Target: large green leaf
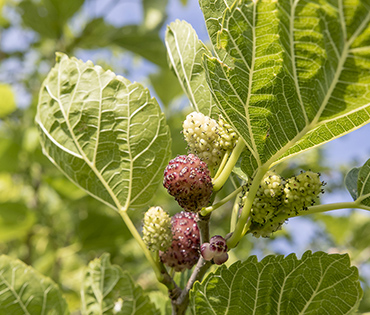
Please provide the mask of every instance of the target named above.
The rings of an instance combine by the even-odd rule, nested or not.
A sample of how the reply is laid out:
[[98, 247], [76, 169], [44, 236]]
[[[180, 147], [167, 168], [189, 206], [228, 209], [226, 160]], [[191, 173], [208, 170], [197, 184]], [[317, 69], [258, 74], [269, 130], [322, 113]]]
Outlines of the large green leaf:
[[[370, 0], [348, 1], [276, 1], [272, 0], [256, 1], [238, 0], [224, 13], [221, 30], [217, 34], [217, 44], [233, 62], [225, 64], [222, 60], [205, 55], [204, 61], [208, 82], [218, 106], [223, 114], [242, 137], [250, 151], [255, 162], [248, 162], [249, 167], [272, 164], [279, 160], [339, 137], [369, 122], [370, 118], [370, 24]], [[207, 20], [208, 27], [217, 28], [220, 18], [216, 21], [212, 15]], [[249, 174], [254, 170], [246, 169]], [[213, 28], [209, 33], [214, 34]]]
[[259, 314], [263, 315], [268, 314], [349, 314], [355, 310], [362, 296], [362, 292], [358, 276], [358, 270], [354, 267], [350, 267], [349, 255], [327, 254], [322, 252], [312, 253], [308, 250], [299, 261], [293, 253], [287, 257], [267, 255], [260, 263], [254, 255], [243, 263], [237, 262], [229, 267], [222, 266], [205, 278], [202, 283], [196, 283], [191, 292], [191, 308], [195, 314]]
[[100, 315], [107, 314], [128, 315], [130, 314], [153, 315], [161, 314], [155, 307], [146, 295], [144, 295], [143, 290], [133, 282], [130, 275], [127, 271], [123, 271], [118, 265], [111, 265], [109, 254], [103, 254], [100, 258], [90, 262], [86, 272], [81, 292], [82, 306], [82, 315]]
[[176, 75], [194, 110], [209, 116], [218, 111], [215, 104], [206, 81], [205, 71], [202, 65], [202, 59], [204, 54], [211, 56], [210, 52], [204, 44], [198, 38], [195, 31], [189, 23], [177, 20], [168, 26], [166, 36], [166, 43], [170, 64]]
[[231, 66], [233, 61], [228, 55], [225, 50], [221, 49], [218, 44], [217, 41], [218, 32], [221, 31], [224, 12], [231, 7], [235, 0], [216, 0], [212, 1], [206, 0], [200, 0], [199, 2], [203, 13], [207, 28], [208, 32], [210, 38], [214, 48], [214, 52], [218, 58], [220, 60], [227, 65]]
[[29, 266], [18, 260], [2, 255], [0, 258], [0, 314], [25, 315], [45, 314], [52, 315], [58, 315], [69, 314], [66, 301], [64, 299], [61, 292], [55, 283], [50, 279], [40, 274]]
[[44, 82], [41, 88], [36, 120], [40, 128], [41, 140], [44, 152], [62, 171], [67, 177], [96, 198], [116, 209], [138, 208], [144, 206], [154, 194], [163, 175], [163, 170], [169, 159], [171, 141], [168, 127], [157, 103], [140, 84], [130, 82], [124, 78], [93, 64], [89, 61], [85, 63], [74, 58], [69, 59], [65, 54], [57, 54], [57, 63]]

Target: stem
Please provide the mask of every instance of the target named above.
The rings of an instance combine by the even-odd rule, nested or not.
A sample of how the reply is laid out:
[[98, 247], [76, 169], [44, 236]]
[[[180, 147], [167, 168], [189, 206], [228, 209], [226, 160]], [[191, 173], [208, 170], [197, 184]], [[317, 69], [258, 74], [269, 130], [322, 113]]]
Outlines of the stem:
[[230, 249], [235, 247], [243, 236], [243, 231], [246, 223], [249, 216], [252, 205], [253, 202], [261, 181], [265, 173], [267, 172], [268, 168], [267, 166], [261, 166], [258, 170], [256, 175], [249, 189], [246, 200], [243, 207], [242, 212], [237, 223], [234, 231], [231, 237], [227, 241], [227, 245]]
[[242, 191], [242, 186], [241, 186], [238, 188], [230, 194], [216, 204], [213, 205], [202, 209], [200, 213], [203, 216], [205, 216], [209, 214], [213, 211], [220, 207], [237, 195], [239, 193]]
[[221, 173], [224, 168], [228, 158], [230, 154], [230, 153], [229, 149], [224, 155], [220, 165], [217, 171], [215, 177], [214, 175], [214, 180], [218, 178]]
[[130, 231], [132, 235], [136, 240], [143, 251], [146, 257], [153, 269], [159, 282], [163, 283], [169, 290], [173, 290], [177, 287], [175, 283], [168, 273], [164, 266], [159, 261], [154, 259], [151, 253], [147, 248], [136, 228], [128, 215], [126, 211], [122, 210], [119, 213]]
[[344, 202], [328, 204], [323, 205], [319, 205], [308, 207], [308, 210], [299, 212], [297, 216], [307, 215], [309, 214], [325, 212], [333, 210], [345, 209], [350, 208], [355, 208], [362, 209], [370, 211], [370, 207], [368, 207], [357, 202], [357, 200], [353, 202]]
[[230, 157], [225, 166], [217, 178], [213, 180], [213, 190], [216, 191], [220, 190], [227, 180], [232, 171], [240, 156], [245, 147], [243, 140], [240, 137], [235, 147], [232, 152]]
[[286, 220], [286, 219], [301, 216], [308, 215], [316, 213], [320, 213], [334, 210], [347, 209], [361, 209], [365, 210], [370, 211], [370, 207], [360, 204], [357, 199], [356, 201], [350, 202], [331, 203], [331, 204], [320, 205], [312, 206], [308, 207], [308, 209], [304, 211], [300, 211], [298, 214], [287, 217], [286, 213], [282, 213], [276, 216], [271, 223], [273, 224], [276, 223]]
[[239, 206], [239, 199], [241, 198], [242, 194], [243, 193], [239, 193], [236, 199], [235, 199], [233, 207], [232, 212], [230, 223], [230, 231], [234, 231], [236, 226], [237, 218], [238, 220], [239, 211], [240, 207]]

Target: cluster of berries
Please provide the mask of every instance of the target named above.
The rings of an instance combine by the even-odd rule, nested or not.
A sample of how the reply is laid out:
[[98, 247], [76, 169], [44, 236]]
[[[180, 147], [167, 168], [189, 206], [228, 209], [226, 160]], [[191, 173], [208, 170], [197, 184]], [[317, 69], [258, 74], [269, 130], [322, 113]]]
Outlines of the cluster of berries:
[[[181, 272], [194, 266], [199, 259], [200, 243], [200, 236], [198, 227], [195, 219], [196, 217], [195, 213], [181, 212], [176, 214], [169, 220], [169, 216], [161, 207], [152, 207], [145, 213], [143, 229], [143, 240], [149, 249], [155, 251], [159, 251], [159, 255], [162, 262], [176, 271]], [[160, 218], [164, 218], [163, 222]]]
[[187, 116], [183, 124], [183, 131], [184, 137], [188, 145], [189, 152], [198, 156], [202, 161], [206, 162], [209, 168], [213, 170], [215, 168], [219, 165], [225, 152], [232, 149], [236, 144], [238, 137], [237, 135], [230, 125], [220, 116], [218, 121], [215, 120], [201, 113], [193, 112]]
[[[302, 211], [307, 210], [307, 207], [315, 204], [319, 194], [323, 192], [322, 186], [325, 184], [320, 179], [320, 174], [309, 171], [300, 173], [299, 175], [285, 180], [276, 173], [269, 171], [263, 179], [254, 199], [251, 211], [251, 224], [250, 231], [257, 237], [270, 237], [272, 233], [280, 229], [285, 220], [294, 215], [298, 215]], [[277, 222], [273, 220], [279, 214], [283, 214], [284, 220]], [[245, 195], [242, 199], [242, 206], [246, 197]]]

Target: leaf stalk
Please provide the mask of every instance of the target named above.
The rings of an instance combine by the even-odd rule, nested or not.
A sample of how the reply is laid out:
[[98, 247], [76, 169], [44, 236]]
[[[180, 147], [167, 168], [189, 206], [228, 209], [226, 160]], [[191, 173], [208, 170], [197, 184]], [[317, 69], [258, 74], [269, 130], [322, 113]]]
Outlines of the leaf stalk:
[[220, 190], [223, 186], [227, 180], [245, 147], [244, 141], [240, 138], [239, 139], [236, 145], [231, 154], [229, 159], [224, 167], [218, 177], [213, 180], [213, 190], [216, 191]]

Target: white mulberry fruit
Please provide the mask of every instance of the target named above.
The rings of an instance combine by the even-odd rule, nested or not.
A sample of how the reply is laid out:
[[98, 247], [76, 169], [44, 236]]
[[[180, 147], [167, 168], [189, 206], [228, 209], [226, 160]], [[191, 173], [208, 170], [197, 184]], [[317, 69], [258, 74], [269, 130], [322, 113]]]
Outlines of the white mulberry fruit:
[[153, 251], [157, 251], [159, 250], [164, 251], [168, 249], [171, 244], [172, 235], [171, 230], [171, 219], [169, 215], [162, 208], [157, 206], [158, 207], [152, 207], [148, 209], [144, 216], [142, 234], [143, 232], [143, 240], [149, 249]]

